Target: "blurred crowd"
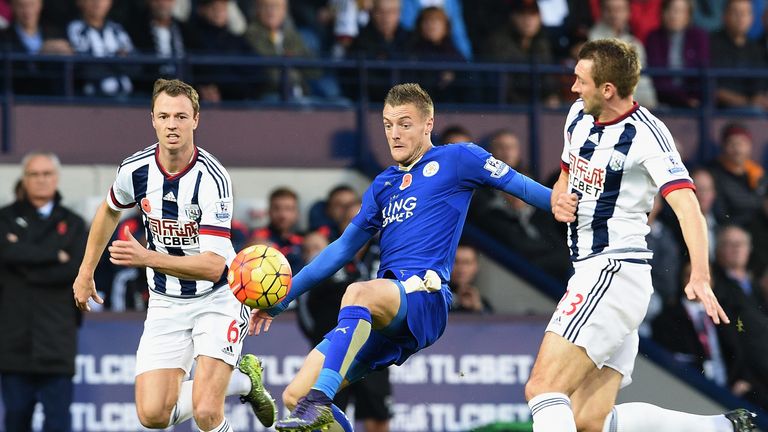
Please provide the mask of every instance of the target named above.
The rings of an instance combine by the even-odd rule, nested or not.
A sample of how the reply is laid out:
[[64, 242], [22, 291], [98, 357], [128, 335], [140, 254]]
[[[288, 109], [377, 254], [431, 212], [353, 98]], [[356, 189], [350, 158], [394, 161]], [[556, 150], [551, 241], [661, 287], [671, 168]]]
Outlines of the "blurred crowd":
[[[644, 106], [696, 107], [702, 104], [702, 83], [699, 77], [673, 73], [683, 69], [715, 68], [760, 69], [768, 66], [768, 37], [764, 29], [768, 16], [764, 0], [490, 0], [479, 3], [461, 0], [273, 0], [0, 0], [0, 36], [4, 50], [16, 53], [85, 56], [74, 69], [74, 91], [83, 96], [119, 98], [144, 97], [156, 77], [183, 77], [194, 82], [205, 102], [288, 99], [292, 100], [347, 101], [361, 97], [357, 69], [324, 69], [297, 65], [268, 67], [247, 63], [247, 58], [368, 59], [406, 61], [409, 66], [394, 71], [385, 66], [369, 68], [366, 93], [370, 100], [380, 100], [394, 81], [417, 81], [439, 102], [488, 102], [525, 103], [531, 99], [531, 74], [440, 69], [439, 62], [480, 62], [574, 66], [577, 51], [586, 40], [613, 37], [635, 44], [645, 67], [655, 69], [652, 77], [644, 76], [637, 89], [637, 98]], [[13, 64], [13, 92], [21, 95], [59, 95], [65, 93], [62, 62], [33, 61], [28, 57]], [[768, 109], [768, 77], [719, 77], [713, 97], [720, 108]], [[570, 74], [554, 73], [540, 75], [541, 102], [550, 107], [572, 102]], [[235, 60], [187, 64], [185, 60], [196, 55], [233, 56]], [[141, 62], [109, 61], [113, 57], [149, 56]], [[430, 68], [419, 68], [419, 62], [432, 62]]]

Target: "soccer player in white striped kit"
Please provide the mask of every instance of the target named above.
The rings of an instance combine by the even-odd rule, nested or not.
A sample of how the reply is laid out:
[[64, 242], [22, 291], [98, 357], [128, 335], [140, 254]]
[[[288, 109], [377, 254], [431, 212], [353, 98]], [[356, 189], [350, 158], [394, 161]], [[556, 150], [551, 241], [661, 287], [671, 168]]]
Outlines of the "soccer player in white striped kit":
[[571, 108], [565, 124], [561, 174], [552, 192], [552, 209], [557, 220], [568, 223], [568, 241], [575, 272], [547, 328], [525, 392], [532, 412], [535, 432], [694, 432], [740, 432], [753, 430], [752, 413], [742, 409], [722, 415], [702, 416], [668, 410], [646, 403], [615, 404], [619, 389], [630, 383], [639, 341], [637, 330], [645, 315], [652, 291], [649, 260], [653, 255], [646, 245], [645, 236], [649, 231], [647, 215], [659, 190], [677, 215], [691, 259], [692, 273], [685, 290], [689, 299], [701, 301], [714, 323], [730, 323], [710, 287], [707, 228], [694, 193], [695, 189], [666, 126], [633, 100], [632, 94], [639, 78], [640, 67], [635, 49], [623, 41], [607, 39], [587, 43], [580, 52], [572, 90], [581, 97]]
[[[144, 427], [161, 429], [178, 424], [193, 417], [201, 431], [231, 432], [232, 428], [224, 416], [224, 400], [227, 395], [241, 395], [241, 401], [250, 403], [256, 415], [265, 426], [272, 426], [276, 416], [276, 405], [261, 383], [262, 370], [260, 361], [250, 353], [238, 361], [249, 320], [249, 310], [237, 301], [228, 288], [226, 279], [227, 267], [235, 255], [230, 238], [233, 197], [229, 174], [213, 155], [194, 145], [193, 136], [199, 120], [199, 97], [193, 87], [181, 81], [160, 79], [155, 82], [152, 100], [151, 119], [159, 142], [123, 160], [108, 195], [94, 217], [84, 258], [73, 287], [76, 306], [83, 311], [89, 311], [89, 298], [101, 304], [92, 276], [100, 257], [119, 221], [120, 211], [138, 205], [142, 213], [147, 241], [145, 248], [125, 229], [125, 240], [115, 240], [109, 248], [111, 262], [121, 266], [146, 267], [150, 296], [147, 317], [137, 352], [135, 393], [138, 417]], [[194, 360], [196, 364], [193, 381], [182, 381], [190, 372]]]

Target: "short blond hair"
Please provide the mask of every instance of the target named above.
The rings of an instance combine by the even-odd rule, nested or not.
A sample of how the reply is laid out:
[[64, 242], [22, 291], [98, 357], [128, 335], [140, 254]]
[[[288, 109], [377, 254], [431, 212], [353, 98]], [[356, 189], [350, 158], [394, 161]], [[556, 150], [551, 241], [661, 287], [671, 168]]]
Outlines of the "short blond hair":
[[632, 95], [639, 80], [641, 68], [638, 55], [634, 46], [626, 42], [616, 39], [601, 39], [587, 42], [581, 49], [578, 56], [579, 60], [593, 60], [592, 77], [596, 86], [607, 83], [611, 83], [616, 87], [618, 95], [623, 99]]
[[389, 90], [384, 101], [384, 106], [388, 105], [394, 107], [400, 106], [408, 104], [412, 104], [427, 118], [434, 117], [434, 105], [432, 100], [428, 93], [418, 84], [414, 83], [406, 83], [396, 85]]
[[190, 99], [192, 104], [194, 115], [198, 114], [200, 110], [199, 96], [196, 90], [190, 85], [178, 79], [167, 80], [162, 78], [156, 80], [154, 84], [151, 108], [153, 113], [156, 99], [162, 92], [172, 97], [183, 95]]

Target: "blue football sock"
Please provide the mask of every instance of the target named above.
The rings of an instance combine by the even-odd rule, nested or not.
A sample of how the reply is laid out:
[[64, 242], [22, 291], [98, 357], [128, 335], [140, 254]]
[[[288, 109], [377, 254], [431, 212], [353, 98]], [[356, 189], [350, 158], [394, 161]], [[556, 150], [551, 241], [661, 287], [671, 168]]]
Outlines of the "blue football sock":
[[355, 357], [368, 339], [371, 331], [371, 317], [370, 312], [367, 308], [360, 306], [348, 306], [340, 309], [338, 324], [334, 330], [327, 351], [323, 367], [313, 388], [321, 391], [331, 399], [333, 399], [344, 377], [348, 371]]

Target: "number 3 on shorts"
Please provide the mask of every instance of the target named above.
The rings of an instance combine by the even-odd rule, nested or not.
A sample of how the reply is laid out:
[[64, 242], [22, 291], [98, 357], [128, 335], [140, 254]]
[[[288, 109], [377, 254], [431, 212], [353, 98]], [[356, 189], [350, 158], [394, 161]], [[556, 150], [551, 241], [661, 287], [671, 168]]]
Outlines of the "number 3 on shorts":
[[[577, 293], [574, 297], [575, 297], [575, 301], [572, 301], [568, 306], [568, 307], [563, 309], [563, 314], [567, 316], [573, 315], [576, 311], [579, 305], [583, 302], [584, 298], [582, 294]], [[569, 290], [567, 290], [565, 294], [558, 304], [558, 306], [564, 302], [569, 295]]]
[[228, 342], [232, 343], [236, 343], [238, 341], [240, 332], [239, 328], [237, 326], [237, 322], [236, 320], [232, 320], [232, 321], [228, 328], [227, 333], [227, 338]]

